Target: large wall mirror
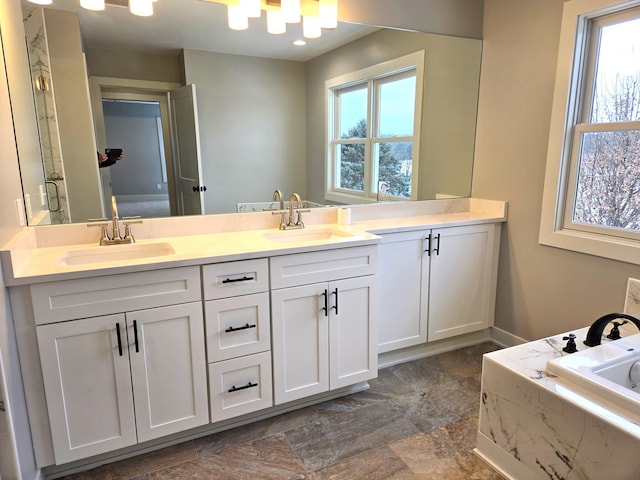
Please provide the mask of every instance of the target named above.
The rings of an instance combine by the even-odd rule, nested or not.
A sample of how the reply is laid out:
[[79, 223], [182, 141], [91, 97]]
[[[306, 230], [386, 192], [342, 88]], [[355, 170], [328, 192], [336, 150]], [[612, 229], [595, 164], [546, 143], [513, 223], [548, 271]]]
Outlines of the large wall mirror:
[[[274, 189], [283, 190], [286, 198], [295, 191], [312, 205], [331, 204], [325, 197], [325, 81], [417, 51], [424, 51], [425, 61], [418, 196], [420, 200], [470, 195], [481, 50], [481, 40], [342, 23], [300, 48], [291, 43], [303, 35], [291, 24], [285, 35], [267, 35], [264, 19], [251, 20], [248, 31], [229, 31], [225, 5], [195, 0], [155, 2], [153, 17], [137, 17], [121, 6], [127, 1], [107, 0], [106, 10], [94, 13], [80, 8], [77, 0], [57, 0], [44, 9], [24, 0], [23, 5], [32, 72], [52, 223], [83, 222], [109, 213], [107, 198], [112, 194], [118, 198], [121, 215], [162, 216], [199, 213], [214, 214], [261, 209], [272, 200]], [[124, 148], [124, 156], [109, 167], [99, 168], [99, 157], [108, 148]], [[189, 161], [193, 152], [199, 153], [198, 162]]]

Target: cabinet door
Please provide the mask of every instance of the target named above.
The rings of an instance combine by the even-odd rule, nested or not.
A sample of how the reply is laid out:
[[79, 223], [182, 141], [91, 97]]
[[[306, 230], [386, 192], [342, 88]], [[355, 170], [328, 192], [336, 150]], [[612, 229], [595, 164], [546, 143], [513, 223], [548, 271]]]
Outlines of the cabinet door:
[[328, 285], [323, 283], [282, 289], [272, 291], [271, 303], [272, 307], [272, 338], [274, 390], [274, 400], [276, 405], [329, 390], [329, 373], [328, 314], [325, 308], [328, 304]]
[[[60, 464], [136, 444], [136, 435], [129, 361], [126, 348], [125, 317], [119, 314], [40, 326], [36, 328], [49, 418], [56, 462]], [[118, 327], [121, 341], [118, 341]]]
[[127, 313], [127, 333], [131, 365], [138, 437], [141, 442], [171, 434], [208, 423], [208, 407], [204, 329], [201, 302], [150, 309]]
[[330, 321], [329, 325], [330, 341], [330, 388], [334, 389], [350, 385], [376, 377], [377, 373], [376, 323], [374, 314], [375, 282], [375, 276], [361, 277], [336, 281], [329, 284]]
[[381, 235], [383, 239], [379, 247], [379, 268], [378, 281], [380, 294], [377, 299], [378, 307], [378, 352], [382, 353], [425, 343], [427, 339], [429, 264], [430, 257], [425, 253], [428, 247], [427, 241], [430, 231], [416, 231]]
[[446, 228], [433, 231], [436, 245], [431, 257], [430, 280], [428, 340], [433, 341], [490, 327], [493, 314], [493, 303], [497, 262], [497, 244], [495, 234], [496, 226], [492, 224]]

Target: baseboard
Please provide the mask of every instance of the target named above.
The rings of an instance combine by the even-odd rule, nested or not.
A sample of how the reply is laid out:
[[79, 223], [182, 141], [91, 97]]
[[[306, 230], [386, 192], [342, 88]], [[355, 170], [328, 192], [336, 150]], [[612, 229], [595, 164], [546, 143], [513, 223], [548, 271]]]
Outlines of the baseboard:
[[503, 347], [509, 347], [527, 343], [529, 340], [524, 339], [499, 328], [495, 327], [490, 327], [490, 339], [495, 343]]

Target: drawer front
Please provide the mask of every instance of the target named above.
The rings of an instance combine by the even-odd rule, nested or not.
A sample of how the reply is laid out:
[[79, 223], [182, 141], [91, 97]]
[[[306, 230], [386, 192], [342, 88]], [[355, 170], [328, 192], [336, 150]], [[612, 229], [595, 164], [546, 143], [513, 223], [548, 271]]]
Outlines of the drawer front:
[[170, 269], [122, 274], [30, 285], [36, 324], [44, 324], [73, 319], [97, 316], [160, 306], [198, 301], [201, 297], [199, 268], [195, 266]]
[[205, 300], [224, 298], [235, 296], [257, 293], [268, 291], [268, 260], [266, 258], [260, 259], [207, 265], [203, 267], [203, 287]]
[[269, 293], [263, 293], [209, 301], [205, 302], [205, 309], [208, 361], [213, 362], [266, 351], [270, 349], [270, 328]]
[[209, 364], [210, 403], [212, 423], [267, 408], [273, 406], [271, 359], [270, 351], [257, 354]]
[[377, 246], [357, 247], [271, 257], [270, 262], [270, 274], [271, 288], [276, 289], [360, 276], [375, 274], [377, 267]]

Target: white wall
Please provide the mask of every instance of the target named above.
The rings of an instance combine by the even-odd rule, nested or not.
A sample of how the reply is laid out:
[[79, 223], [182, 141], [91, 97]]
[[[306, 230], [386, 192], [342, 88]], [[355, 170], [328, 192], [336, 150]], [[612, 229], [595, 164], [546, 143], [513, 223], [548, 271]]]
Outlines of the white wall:
[[534, 339], [586, 326], [602, 314], [622, 310], [628, 276], [640, 278], [640, 266], [538, 245], [538, 234], [559, 33], [563, 0], [485, 0], [484, 39], [472, 196], [509, 201], [509, 218], [502, 236], [496, 312], [496, 326], [526, 339]]

